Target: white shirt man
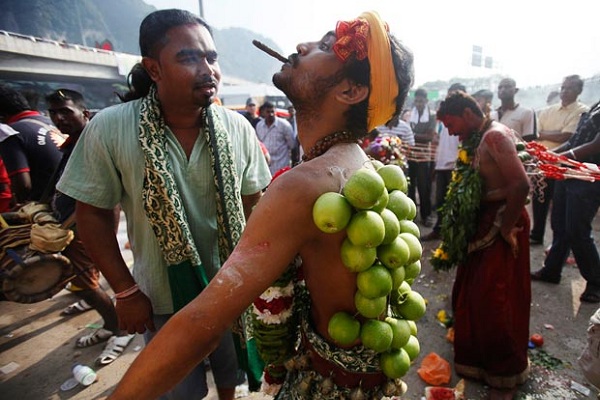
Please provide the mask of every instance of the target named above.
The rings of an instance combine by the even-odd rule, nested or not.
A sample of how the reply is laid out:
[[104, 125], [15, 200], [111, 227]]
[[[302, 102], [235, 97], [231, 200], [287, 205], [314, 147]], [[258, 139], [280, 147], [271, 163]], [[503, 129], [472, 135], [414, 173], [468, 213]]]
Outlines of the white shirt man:
[[490, 117], [514, 130], [525, 140], [532, 140], [536, 138], [537, 134], [535, 116], [533, 109], [522, 106], [514, 101], [515, 94], [519, 91], [514, 80], [510, 78], [506, 78], [501, 80], [498, 86], [498, 96], [501, 101], [501, 106], [491, 112]]
[[282, 168], [291, 166], [291, 152], [295, 145], [296, 141], [293, 129], [290, 123], [286, 120], [275, 115], [275, 109], [273, 104], [269, 103], [265, 103], [264, 108], [264, 119], [259, 122], [256, 126], [256, 133], [259, 139], [267, 148], [271, 157], [271, 161], [269, 168], [272, 175], [273, 175]]

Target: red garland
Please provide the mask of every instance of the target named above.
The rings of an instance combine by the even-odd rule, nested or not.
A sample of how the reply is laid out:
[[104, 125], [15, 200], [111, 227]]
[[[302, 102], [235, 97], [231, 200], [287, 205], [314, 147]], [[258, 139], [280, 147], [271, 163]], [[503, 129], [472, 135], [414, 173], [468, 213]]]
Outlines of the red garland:
[[282, 296], [269, 301], [264, 300], [259, 298], [254, 301], [254, 306], [262, 313], [267, 310], [273, 315], [277, 315], [283, 311], [289, 309], [291, 306], [293, 301], [293, 297], [289, 296]]
[[[582, 172], [588, 175], [591, 175], [592, 179], [600, 179], [597, 173], [590, 171], [588, 167], [585, 164], [562, 155], [557, 154], [547, 150], [545, 146], [536, 142], [528, 142], [526, 145], [526, 150], [531, 156], [535, 157], [539, 161], [536, 166], [539, 171], [545, 178], [557, 180], [563, 180], [567, 178], [565, 174]], [[559, 166], [561, 164], [565, 164], [573, 168]]]
[[350, 22], [340, 21], [337, 23], [335, 32], [337, 40], [333, 47], [333, 49], [340, 61], [345, 62], [353, 53], [358, 61], [366, 58], [368, 54], [367, 43], [367, 39], [369, 31], [369, 26], [366, 20], [360, 19], [356, 19]]

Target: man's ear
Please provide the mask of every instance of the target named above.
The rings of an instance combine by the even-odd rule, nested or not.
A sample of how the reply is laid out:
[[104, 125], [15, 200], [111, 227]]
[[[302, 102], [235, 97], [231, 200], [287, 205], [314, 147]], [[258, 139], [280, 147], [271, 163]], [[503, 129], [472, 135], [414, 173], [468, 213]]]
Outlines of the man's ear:
[[462, 117], [463, 118], [468, 121], [470, 119], [476, 116], [476, 114], [469, 108], [467, 107], [463, 110]]
[[155, 59], [150, 57], [143, 57], [142, 60], [142, 64], [144, 68], [147, 72], [151, 78], [155, 82], [160, 79], [160, 66], [158, 60]]
[[369, 94], [369, 88], [364, 85], [358, 84], [346, 79], [338, 85], [337, 92], [335, 98], [342, 103], [350, 105], [357, 104], [361, 102], [367, 98]]
[[83, 114], [86, 119], [89, 120], [90, 118], [91, 113], [90, 112], [88, 109], [86, 109], [82, 111]]

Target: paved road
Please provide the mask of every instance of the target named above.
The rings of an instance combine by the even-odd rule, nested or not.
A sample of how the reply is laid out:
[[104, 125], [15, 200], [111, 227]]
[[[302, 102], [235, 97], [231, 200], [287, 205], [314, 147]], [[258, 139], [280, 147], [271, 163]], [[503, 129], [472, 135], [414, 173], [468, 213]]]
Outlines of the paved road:
[[[69, 391], [60, 391], [61, 384], [71, 377], [71, 368], [74, 363], [93, 365], [94, 358], [102, 351], [102, 345], [84, 349], [74, 348], [74, 342], [92, 324], [101, 323], [98, 314], [93, 311], [67, 318], [60, 316], [60, 311], [75, 300], [74, 296], [65, 290], [51, 299], [33, 304], [23, 304], [0, 302], [0, 398], [25, 400], [100, 399], [109, 393], [143, 346], [142, 337], [136, 337], [122, 356], [113, 363], [98, 370], [99, 381], [88, 387], [79, 386]], [[531, 380], [520, 389], [517, 399], [574, 399], [595, 398], [598, 393], [594, 388], [588, 398], [570, 388], [572, 381], [585, 385], [585, 380], [579, 370], [576, 360], [585, 344], [587, 321], [599, 306], [582, 304], [578, 300], [585, 284], [576, 267], [567, 266], [562, 284], [557, 286], [536, 282], [532, 284], [533, 294], [530, 331], [541, 333], [545, 339], [544, 352], [561, 361], [563, 366], [558, 369], [549, 369], [534, 364]], [[412, 287], [428, 299], [428, 310], [425, 317], [418, 322], [421, 354], [406, 377], [409, 388], [406, 399], [421, 399], [426, 384], [416, 374], [423, 357], [432, 351], [452, 362], [452, 347], [445, 339], [446, 330], [435, 318], [439, 310], [450, 310], [450, 290], [453, 278], [453, 273], [435, 273], [425, 261], [423, 273]], [[468, 400], [485, 398], [487, 387], [467, 380], [466, 393]], [[543, 261], [543, 246], [534, 246], [531, 251], [533, 269], [537, 269]], [[270, 397], [259, 394], [253, 394], [243, 399], [270, 399]], [[126, 239], [123, 225], [118, 238], [123, 245]], [[594, 226], [595, 236], [599, 236], [600, 224], [597, 217]], [[435, 243], [426, 243], [425, 254], [429, 254]], [[451, 385], [457, 384], [459, 378], [453, 374]], [[207, 399], [217, 400], [214, 390]], [[130, 259], [130, 252], [124, 250], [124, 255]], [[429, 233], [429, 228], [422, 228], [422, 232]], [[532, 352], [532, 358], [540, 357]], [[548, 232], [546, 242], [551, 240]]]

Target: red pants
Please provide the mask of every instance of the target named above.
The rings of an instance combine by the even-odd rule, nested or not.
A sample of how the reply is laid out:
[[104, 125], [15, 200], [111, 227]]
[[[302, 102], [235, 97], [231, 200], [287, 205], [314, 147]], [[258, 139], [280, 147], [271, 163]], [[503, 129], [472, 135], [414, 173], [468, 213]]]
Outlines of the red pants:
[[[529, 223], [527, 212], [524, 208], [517, 225], [523, 229], [518, 235], [519, 255], [515, 258], [507, 242], [498, 233], [490, 246], [470, 253], [465, 264], [458, 267], [453, 292], [453, 303], [455, 326], [455, 369], [458, 374], [484, 381], [493, 387], [511, 388], [526, 381], [528, 374], [528, 359], [529, 319], [531, 295], [530, 278]], [[498, 210], [504, 204], [500, 203], [483, 203], [481, 209], [478, 232], [475, 239], [480, 238], [490, 231]]]

